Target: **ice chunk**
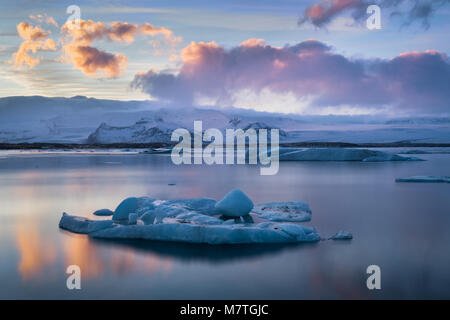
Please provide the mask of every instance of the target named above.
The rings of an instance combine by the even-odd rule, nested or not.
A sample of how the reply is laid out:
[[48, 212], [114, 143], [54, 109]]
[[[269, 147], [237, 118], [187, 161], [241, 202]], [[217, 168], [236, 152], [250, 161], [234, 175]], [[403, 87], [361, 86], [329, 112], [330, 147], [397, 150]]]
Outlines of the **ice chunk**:
[[400, 178], [399, 178], [394, 181], [399, 182], [416, 182], [445, 183], [450, 183], [450, 176], [410, 176], [412, 177]]
[[400, 153], [402, 154], [430, 154], [433, 152], [430, 152], [422, 150], [414, 149], [415, 150], [410, 150], [403, 152]]
[[310, 228], [296, 224], [288, 223], [283, 223], [275, 226], [277, 229], [278, 227], [282, 230], [293, 237], [295, 237], [299, 239], [300, 240], [310, 235], [316, 236], [317, 234], [316, 230], [312, 228]]
[[249, 215], [244, 215], [243, 217], [242, 215], [242, 220], [246, 223], [254, 223], [254, 222], [253, 218]]
[[246, 227], [243, 225], [203, 225], [184, 223], [161, 223], [163, 224], [140, 225], [122, 225], [102, 230], [89, 234], [96, 238], [123, 239], [139, 239], [182, 242], [191, 243], [224, 244], [276, 243], [315, 242], [320, 240], [320, 236], [315, 232], [311, 232], [298, 224], [291, 228], [275, 225], [265, 228], [253, 227]]
[[113, 220], [98, 220], [100, 221], [90, 220], [82, 217], [72, 216], [64, 212], [59, 223], [60, 228], [69, 230], [73, 232], [78, 233], [86, 234], [104, 229], [109, 228], [113, 226]]
[[150, 148], [147, 150], [145, 150], [141, 152], [138, 153], [142, 154], [164, 154], [171, 153], [172, 149], [170, 148]]
[[146, 225], [153, 224], [155, 220], [156, 217], [154, 209], [149, 211], [143, 214], [140, 218], [141, 221]]
[[217, 202], [213, 199], [207, 198], [188, 198], [190, 199], [168, 200], [163, 202], [163, 204], [167, 205], [180, 207], [184, 208], [188, 210], [195, 211], [200, 213], [209, 215], [213, 215], [217, 214], [215, 206]]
[[394, 161], [422, 161], [424, 160], [414, 157], [405, 157], [394, 154], [384, 153], [383, 153], [376, 156], [368, 157], [362, 160], [364, 162], [375, 162]]
[[379, 161], [407, 161], [422, 160], [414, 157], [405, 157], [380, 151], [365, 149], [332, 148], [313, 148], [311, 149], [289, 149], [280, 153], [279, 160], [282, 161], [364, 161], [368, 162]]
[[237, 217], [241, 216], [248, 215], [253, 208], [253, 203], [240, 189], [235, 189], [230, 192], [220, 201], [216, 203], [215, 207], [217, 210], [217, 212], [223, 215], [233, 217]]
[[335, 240], [349, 240], [353, 238], [352, 234], [348, 232], [341, 230], [340, 231], [331, 237], [330, 239]]
[[113, 219], [116, 220], [128, 220], [129, 215], [130, 213], [134, 213], [138, 207], [138, 198], [134, 197], [129, 197], [122, 201], [115, 210], [113, 215]]
[[260, 204], [255, 207], [251, 212], [258, 214], [260, 218], [273, 221], [284, 222], [299, 222], [310, 221], [312, 214], [308, 204], [303, 202], [297, 201], [291, 201], [289, 202], [272, 202]]
[[95, 210], [97, 211], [93, 212], [93, 215], [100, 216], [111, 216], [115, 213], [109, 209], [101, 209], [99, 210]]
[[180, 220], [186, 223], [194, 223], [208, 225], [218, 224], [222, 224], [223, 222], [224, 221], [218, 218], [202, 214], [196, 213], [191, 212], [189, 215], [180, 215], [175, 218], [178, 220]]
[[229, 220], [224, 220], [222, 224], [225, 225], [231, 225], [235, 224], [235, 220], [233, 219], [227, 219]]
[[138, 219], [138, 215], [135, 213], [130, 213], [128, 219], [128, 224], [133, 225], [131, 224], [136, 224]]

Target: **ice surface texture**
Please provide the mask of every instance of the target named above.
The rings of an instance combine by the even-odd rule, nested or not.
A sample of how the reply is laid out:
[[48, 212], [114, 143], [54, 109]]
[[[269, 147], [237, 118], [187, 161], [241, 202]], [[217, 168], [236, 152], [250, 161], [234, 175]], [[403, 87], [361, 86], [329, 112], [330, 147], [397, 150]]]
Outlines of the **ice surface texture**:
[[310, 221], [312, 214], [308, 204], [303, 202], [295, 201], [290, 202], [276, 202], [264, 203], [256, 206], [252, 211], [253, 213], [257, 214], [260, 218], [275, 221], [295, 222], [299, 222]]

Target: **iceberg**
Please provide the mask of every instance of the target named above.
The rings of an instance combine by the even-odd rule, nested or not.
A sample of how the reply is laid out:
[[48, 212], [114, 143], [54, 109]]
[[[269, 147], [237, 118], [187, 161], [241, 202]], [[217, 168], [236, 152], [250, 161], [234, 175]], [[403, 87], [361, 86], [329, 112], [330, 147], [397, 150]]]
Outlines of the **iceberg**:
[[286, 148], [280, 148], [279, 160], [282, 161], [362, 161], [366, 162], [389, 161], [421, 161], [422, 159], [411, 157], [405, 157], [380, 151], [365, 149], [334, 148], [314, 148], [308, 149]]
[[335, 240], [351, 240], [353, 237], [351, 233], [341, 230], [340, 231], [331, 237], [330, 238], [330, 239]]
[[403, 152], [400, 153], [402, 154], [432, 154], [432, 152], [422, 150], [414, 149], [415, 150], [410, 150]]
[[113, 220], [128, 220], [129, 216], [129, 214], [135, 212], [138, 206], [138, 199], [134, 197], [130, 197], [122, 201], [117, 207], [114, 212], [113, 216]]
[[145, 197], [135, 198], [137, 197], [129, 197], [124, 200], [118, 205], [113, 214], [113, 220], [123, 220], [128, 221], [130, 213], [139, 213], [139, 208], [143, 208], [148, 209], [152, 206], [152, 202], [156, 199]]
[[87, 219], [87, 218], [80, 217], [68, 215], [67, 213], [63, 213], [62, 217], [59, 223], [59, 227], [76, 233], [87, 234], [107, 228], [113, 227], [113, 220], [99, 220], [99, 221]]
[[[321, 239], [319, 235], [314, 229], [299, 225], [289, 224], [262, 223], [257, 225], [247, 226], [243, 224], [239, 224], [229, 225], [230, 224], [218, 225], [176, 222], [168, 222], [157, 224], [140, 225], [142, 224], [127, 225], [115, 223], [111, 220], [96, 221], [74, 216], [63, 214], [59, 226], [64, 229], [74, 232], [88, 234], [94, 238], [111, 239], [139, 239], [165, 241], [193, 243], [222, 244], [278, 243], [315, 242]], [[207, 219], [212, 217], [205, 216]]]
[[215, 207], [218, 213], [222, 214], [223, 216], [230, 217], [239, 217], [248, 215], [253, 208], [254, 204], [240, 189], [235, 189], [230, 192], [220, 201], [216, 203]]
[[115, 213], [109, 209], [100, 209], [93, 212], [93, 215], [100, 216], [111, 216]]
[[308, 204], [303, 202], [297, 201], [293, 201], [289, 202], [274, 202], [264, 203], [256, 206], [251, 212], [257, 214], [260, 218], [272, 221], [283, 222], [301, 222], [310, 221], [312, 214]]
[[150, 149], [139, 152], [141, 154], [166, 154], [171, 153], [172, 149], [170, 148], [148, 148]]
[[411, 176], [409, 177], [403, 178], [399, 178], [394, 181], [398, 182], [419, 182], [438, 183], [450, 183], [450, 176]]
[[[311, 211], [307, 203], [297, 201], [285, 202], [271, 202], [253, 206], [253, 202], [241, 191], [236, 189], [227, 194], [221, 201], [217, 202], [213, 199], [205, 198], [180, 199], [176, 200], [160, 200], [148, 197], [131, 197], [124, 200], [120, 203], [114, 213], [113, 217], [107, 220], [92, 220], [63, 213], [59, 224], [60, 228], [102, 239], [134, 239], [216, 245], [223, 244], [256, 244], [316, 242], [322, 240], [316, 229], [298, 224], [298, 222], [311, 220]], [[250, 214], [266, 221], [255, 223]], [[340, 237], [349, 236], [339, 231]], [[231, 218], [224, 219], [223, 214]]]
[[141, 225], [133, 225], [129, 226], [121, 225], [103, 229], [89, 234], [95, 238], [112, 239], [138, 239], [181, 242], [192, 243], [224, 244], [276, 243], [315, 242], [320, 240], [320, 236], [309, 228], [298, 225], [292, 228], [280, 225], [275, 225], [246, 227], [242, 225], [203, 225], [184, 223], [162, 223], [164, 224]]

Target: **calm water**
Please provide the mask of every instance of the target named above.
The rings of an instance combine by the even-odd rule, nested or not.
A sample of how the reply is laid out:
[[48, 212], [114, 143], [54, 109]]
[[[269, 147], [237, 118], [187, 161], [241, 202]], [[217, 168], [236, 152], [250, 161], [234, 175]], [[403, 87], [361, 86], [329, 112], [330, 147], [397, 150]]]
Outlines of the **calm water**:
[[[277, 176], [260, 176], [257, 166], [173, 166], [167, 156], [126, 154], [55, 154], [12, 152], [1, 152], [0, 157], [0, 298], [121, 298], [180, 299], [211, 298], [236, 299], [361, 298], [366, 299], [389, 298], [450, 298], [450, 184], [395, 183], [394, 178], [412, 175], [450, 175], [450, 154], [417, 155], [429, 161], [419, 162], [363, 163], [355, 162], [283, 162]], [[247, 193], [255, 203], [272, 201], [297, 200], [308, 202], [313, 212], [313, 220], [305, 225], [315, 226], [324, 238], [342, 229], [352, 232], [355, 238], [349, 242], [327, 241], [307, 245], [218, 247], [135, 241], [131, 242], [98, 241], [59, 230], [58, 223], [62, 212], [89, 217], [95, 209], [114, 208], [124, 197], [146, 195], [163, 199], [194, 197], [209, 197], [218, 199], [236, 186]], [[66, 290], [66, 267], [72, 264], [80, 265], [82, 272], [82, 290]], [[366, 267], [374, 263], [381, 267], [381, 291], [369, 291], [366, 287]]]

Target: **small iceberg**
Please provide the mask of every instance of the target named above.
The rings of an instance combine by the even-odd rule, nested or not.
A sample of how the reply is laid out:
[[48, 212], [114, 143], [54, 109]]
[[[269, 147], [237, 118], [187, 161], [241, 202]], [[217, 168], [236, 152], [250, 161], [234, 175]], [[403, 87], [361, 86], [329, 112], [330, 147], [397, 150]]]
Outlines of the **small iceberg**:
[[93, 212], [93, 215], [100, 216], [111, 216], [115, 213], [109, 209], [100, 209]]
[[350, 240], [354, 237], [353, 236], [351, 233], [341, 230], [340, 231], [331, 237], [329, 238], [332, 240]]
[[82, 217], [72, 216], [64, 212], [59, 223], [59, 227], [76, 233], [87, 234], [98, 231], [103, 229], [113, 227], [113, 220], [98, 220], [100, 221], [90, 220]]
[[257, 214], [260, 218], [272, 221], [283, 222], [301, 222], [310, 221], [312, 214], [308, 204], [303, 202], [297, 201], [293, 201], [289, 202], [274, 202], [264, 203], [256, 206], [252, 211], [253, 213]]
[[[213, 199], [201, 198], [170, 200], [162, 200], [146, 197], [128, 197], [119, 204], [110, 220], [92, 220], [63, 213], [58, 227], [74, 232], [85, 234], [95, 238], [112, 239], [140, 239], [175, 242], [217, 244], [293, 243], [321, 241], [321, 237], [315, 229], [294, 223], [288, 223], [288, 221], [307, 221], [306, 217], [310, 212], [308, 205], [301, 202], [282, 202], [259, 205], [255, 207], [256, 212], [251, 212], [254, 207], [253, 203], [241, 190], [235, 189], [229, 193], [219, 202]], [[270, 220], [265, 222], [254, 223], [250, 213], [256, 214], [261, 219]], [[232, 217], [224, 220], [223, 216]]]
[[139, 152], [141, 154], [166, 154], [171, 153], [172, 149], [170, 148], [148, 148], [150, 149]]
[[357, 161], [370, 162], [393, 161], [421, 161], [423, 160], [415, 157], [406, 157], [380, 151], [365, 149], [332, 148], [314, 148], [308, 149], [286, 148], [280, 148], [279, 160], [282, 161]]
[[422, 150], [414, 149], [413, 150], [409, 150], [404, 152], [401, 152], [401, 154], [432, 154], [432, 152]]
[[239, 189], [235, 189], [230, 192], [220, 201], [216, 203], [215, 207], [218, 213], [222, 214], [223, 216], [232, 217], [239, 217], [248, 215], [254, 206], [253, 202]]
[[403, 178], [399, 178], [394, 181], [398, 182], [410, 182], [429, 183], [450, 183], [450, 176], [411, 176], [409, 177]]
[[[63, 213], [58, 227], [77, 233], [86, 234], [94, 238], [109, 239], [134, 239], [216, 245], [223, 244], [255, 244], [316, 242], [322, 239], [316, 229], [298, 224], [298, 222], [311, 220], [311, 211], [308, 204], [299, 201], [266, 203], [254, 206], [252, 201], [241, 190], [235, 189], [230, 192], [220, 201], [208, 198], [200, 198], [169, 200], [160, 200], [148, 197], [129, 197], [122, 201], [117, 207], [110, 220], [92, 220]], [[336, 235], [343, 239], [352, 234], [340, 232]], [[266, 221], [254, 223], [251, 214]]]
[[128, 220], [128, 218], [129, 214], [135, 212], [138, 206], [138, 199], [134, 197], [130, 197], [122, 201], [115, 210], [113, 214], [113, 220]]
[[204, 221], [197, 221], [193, 220], [187, 221], [167, 220], [162, 223], [150, 224], [139, 224], [117, 224], [110, 220], [96, 221], [66, 214], [63, 214], [59, 226], [64, 229], [74, 232], [87, 234], [95, 238], [110, 239], [138, 239], [192, 243], [225, 244], [281, 243], [317, 242], [321, 239], [319, 234], [312, 228], [294, 224], [261, 223], [249, 226], [242, 224], [203, 224]]

